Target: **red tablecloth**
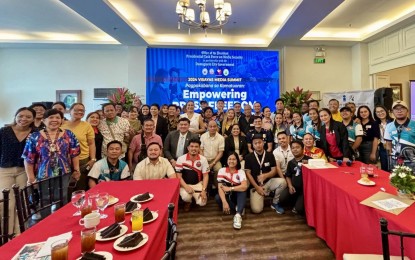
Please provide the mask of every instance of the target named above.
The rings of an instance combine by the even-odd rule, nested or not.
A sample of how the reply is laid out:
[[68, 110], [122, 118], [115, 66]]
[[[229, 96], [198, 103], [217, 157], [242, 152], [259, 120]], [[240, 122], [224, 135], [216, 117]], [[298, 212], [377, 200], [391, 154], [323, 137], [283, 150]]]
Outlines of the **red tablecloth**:
[[[376, 169], [377, 178], [371, 179], [376, 182], [376, 186], [363, 186], [357, 183], [360, 178], [359, 169], [361, 162], [354, 162], [352, 167], [342, 166], [336, 169], [309, 169], [303, 166], [304, 193], [305, 207], [308, 225], [315, 227], [317, 236], [325, 240], [327, 244], [335, 253], [337, 259], [342, 259], [343, 253], [361, 253], [382, 254], [382, 249], [379, 219], [384, 216], [388, 221], [390, 230], [395, 230], [415, 233], [415, 205], [410, 206], [399, 215], [396, 215], [360, 204], [365, 199], [378, 192], [382, 186], [387, 192], [396, 196], [396, 189], [389, 184], [389, 173]], [[405, 255], [415, 259], [415, 245], [414, 240], [408, 239], [405, 244]], [[399, 238], [389, 236], [391, 255], [399, 255]]]
[[[168, 212], [167, 207], [170, 202], [175, 203], [175, 217], [177, 220], [177, 209], [179, 193], [179, 179], [164, 179], [162, 180], [126, 181], [116, 182], [111, 182], [101, 183], [92, 189], [94, 191], [107, 192], [115, 197], [120, 199], [120, 202], [127, 202], [134, 195], [146, 192], [154, 193], [154, 199], [148, 202], [142, 204], [142, 208], [148, 207], [153, 211], [158, 210], [159, 217], [153, 222], [144, 225], [144, 233], [148, 234], [149, 240], [145, 245], [133, 251], [125, 252], [118, 252], [112, 247], [115, 240], [104, 242], [96, 242], [96, 251], [106, 251], [111, 253], [115, 259], [161, 259], [165, 249], [165, 242], [167, 230], [167, 222]], [[26, 244], [46, 241], [48, 237], [58, 235], [72, 230], [73, 237], [69, 244], [69, 259], [75, 259], [79, 257], [81, 252], [80, 235], [82, 228], [78, 223], [80, 217], [74, 217], [72, 216], [76, 209], [73, 205], [69, 204], [32, 227], [19, 236], [0, 248], [0, 259], [10, 259]], [[97, 229], [107, 226], [114, 223], [114, 208], [111, 206], [106, 208], [104, 212], [108, 214], [108, 218], [102, 219]], [[128, 233], [131, 233], [131, 214], [127, 214], [125, 224], [129, 228]]]

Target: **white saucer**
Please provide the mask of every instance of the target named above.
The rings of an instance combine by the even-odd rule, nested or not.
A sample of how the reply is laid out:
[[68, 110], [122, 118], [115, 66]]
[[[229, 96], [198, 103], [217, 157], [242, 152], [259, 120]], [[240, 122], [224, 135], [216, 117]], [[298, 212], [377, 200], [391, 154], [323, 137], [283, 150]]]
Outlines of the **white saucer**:
[[[156, 220], [158, 217], [158, 212], [156, 211], [152, 211], [153, 218], [151, 220], [145, 221], [144, 220], [143, 224], [147, 224], [152, 222]], [[132, 218], [130, 220], [132, 223]]]
[[128, 231], [128, 227], [124, 225], [120, 225], [121, 227], [120, 234], [117, 235], [113, 237], [107, 238], [102, 238], [101, 235], [101, 231], [102, 231], [108, 227], [110, 226], [107, 226], [101, 229], [96, 232], [96, 240], [99, 241], [108, 241], [113, 240], [122, 236]]
[[[111, 260], [113, 259], [113, 255], [111, 253], [103, 251], [98, 251], [93, 253], [104, 256], [106, 260]], [[83, 257], [79, 257], [79, 258], [76, 259], [79, 260]]]
[[367, 186], [375, 186], [376, 183], [374, 181], [366, 182], [365, 182], [360, 179], [357, 181], [357, 182], [362, 185]]
[[110, 198], [107, 206], [111, 206], [115, 204], [119, 201], [119, 198], [113, 197], [111, 199]]
[[153, 199], [154, 197], [154, 195], [150, 193], [149, 192], [149, 196], [150, 198], [146, 200], [141, 201], [135, 200], [136, 197], [140, 195], [141, 195], [143, 194], [138, 194], [131, 197], [130, 200], [130, 201], [135, 202], [141, 203], [149, 201]]
[[126, 248], [120, 247], [117, 244], [121, 242], [124, 238], [125, 237], [133, 234], [134, 233], [129, 233], [119, 238], [115, 241], [113, 246], [115, 250], [120, 251], [129, 251], [134, 250], [146, 244], [148, 240], [148, 235], [144, 233], [141, 233], [143, 237], [143, 239], [137, 246], [133, 247]]

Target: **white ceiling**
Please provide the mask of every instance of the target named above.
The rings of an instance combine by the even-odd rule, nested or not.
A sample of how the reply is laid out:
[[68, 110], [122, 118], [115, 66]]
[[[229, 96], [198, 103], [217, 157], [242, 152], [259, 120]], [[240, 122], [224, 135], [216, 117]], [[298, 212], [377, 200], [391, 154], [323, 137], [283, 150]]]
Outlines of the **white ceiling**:
[[[179, 31], [177, 23], [178, 17], [175, 12], [177, 0], [28, 0], [0, 0], [0, 46], [59, 44], [119, 45], [184, 46], [205, 46], [274, 48], [285, 45], [352, 45], [357, 42], [371, 40], [402, 26], [415, 22], [415, 0], [409, 0], [250, 0], [225, 0], [232, 4], [232, 15], [228, 24], [224, 27], [222, 36], [219, 31], [208, 30], [206, 38], [203, 31], [194, 29], [188, 35], [188, 29], [183, 25]], [[208, 5], [212, 20], [213, 14], [213, 0], [207, 0]], [[194, 0], [190, 3], [197, 10]]]

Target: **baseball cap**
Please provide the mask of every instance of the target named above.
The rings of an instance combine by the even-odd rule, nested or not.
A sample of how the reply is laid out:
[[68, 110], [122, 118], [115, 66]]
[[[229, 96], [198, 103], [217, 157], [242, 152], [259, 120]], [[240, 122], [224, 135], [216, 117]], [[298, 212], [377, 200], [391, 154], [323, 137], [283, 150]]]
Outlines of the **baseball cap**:
[[262, 134], [255, 133], [252, 138], [252, 141], [256, 139], [260, 139], [263, 140], [264, 138]]
[[395, 101], [392, 106], [392, 110], [393, 109], [397, 106], [399, 105], [405, 107], [407, 110], [408, 108], [408, 107], [406, 103], [406, 102], [399, 100], [397, 101]]
[[340, 110], [340, 112], [344, 112], [342, 111], [346, 110], [350, 112], [352, 112], [352, 110], [348, 107], [342, 107]]

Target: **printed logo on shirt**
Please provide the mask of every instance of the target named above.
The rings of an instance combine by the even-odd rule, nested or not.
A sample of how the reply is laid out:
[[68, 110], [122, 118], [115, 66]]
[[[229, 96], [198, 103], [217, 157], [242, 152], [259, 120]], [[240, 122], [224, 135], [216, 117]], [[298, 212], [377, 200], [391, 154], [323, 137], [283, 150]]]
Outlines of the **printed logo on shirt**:
[[201, 167], [201, 162], [199, 161], [197, 161], [196, 164], [197, 167]]
[[238, 174], [236, 177], [236, 181], [237, 179], [239, 182], [240, 178]]

